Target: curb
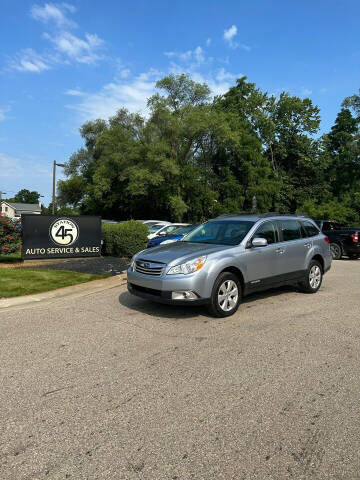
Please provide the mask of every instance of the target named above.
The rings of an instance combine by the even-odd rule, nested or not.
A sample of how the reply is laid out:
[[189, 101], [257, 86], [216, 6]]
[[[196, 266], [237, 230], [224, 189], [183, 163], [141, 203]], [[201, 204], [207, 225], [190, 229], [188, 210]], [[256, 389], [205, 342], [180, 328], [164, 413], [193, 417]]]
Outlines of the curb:
[[127, 274], [120, 274], [109, 278], [89, 281], [90, 282], [82, 283], [45, 292], [29, 295], [0, 300], [0, 312], [9, 309], [16, 307], [22, 307], [26, 308], [39, 304], [39, 302], [50, 303], [64, 297], [80, 297], [97, 293], [109, 289], [118, 287], [126, 284]]

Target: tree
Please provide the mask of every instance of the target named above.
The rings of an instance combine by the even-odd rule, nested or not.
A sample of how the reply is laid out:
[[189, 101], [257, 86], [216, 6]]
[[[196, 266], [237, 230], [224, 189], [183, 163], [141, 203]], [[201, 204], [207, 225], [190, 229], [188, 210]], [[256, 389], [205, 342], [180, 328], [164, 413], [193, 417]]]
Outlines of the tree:
[[34, 204], [39, 202], [40, 195], [38, 192], [34, 191], [30, 191], [26, 189], [22, 189], [14, 196], [13, 201], [16, 203], [23, 203]]

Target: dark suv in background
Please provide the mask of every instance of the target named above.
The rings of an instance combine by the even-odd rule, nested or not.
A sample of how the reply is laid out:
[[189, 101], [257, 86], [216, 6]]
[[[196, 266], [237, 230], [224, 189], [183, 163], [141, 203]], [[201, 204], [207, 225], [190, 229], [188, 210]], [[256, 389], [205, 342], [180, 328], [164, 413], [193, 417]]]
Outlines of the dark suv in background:
[[316, 223], [324, 234], [330, 239], [330, 248], [334, 259], [338, 260], [345, 256], [354, 259], [360, 258], [360, 243], [359, 239], [360, 231], [360, 227], [346, 227], [337, 222], [328, 220], [316, 220]]

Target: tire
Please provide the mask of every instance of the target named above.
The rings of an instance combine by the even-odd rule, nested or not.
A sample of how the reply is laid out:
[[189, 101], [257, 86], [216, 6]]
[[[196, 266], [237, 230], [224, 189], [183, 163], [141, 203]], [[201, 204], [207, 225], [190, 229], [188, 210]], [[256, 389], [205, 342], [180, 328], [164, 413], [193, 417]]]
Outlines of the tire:
[[330, 249], [334, 260], [340, 260], [342, 257], [342, 248], [340, 244], [333, 242], [335, 243], [330, 243]]
[[316, 260], [312, 260], [309, 265], [308, 269], [307, 269], [304, 280], [299, 284], [300, 291], [312, 294], [317, 292], [321, 286], [323, 276], [323, 272], [321, 264]]
[[208, 307], [208, 310], [211, 315], [217, 317], [227, 317], [234, 314], [237, 310], [241, 302], [242, 294], [242, 287], [239, 278], [231, 272], [222, 272], [217, 278], [214, 284], [211, 297], [211, 302]]

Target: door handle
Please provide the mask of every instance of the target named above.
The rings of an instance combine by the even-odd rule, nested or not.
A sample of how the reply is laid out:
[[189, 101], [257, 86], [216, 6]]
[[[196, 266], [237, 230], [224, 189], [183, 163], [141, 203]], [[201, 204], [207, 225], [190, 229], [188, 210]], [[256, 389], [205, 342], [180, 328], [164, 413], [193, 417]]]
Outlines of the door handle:
[[279, 247], [279, 249], [278, 247], [275, 251], [277, 252], [275, 253], [282, 254], [286, 251], [284, 249]]
[[311, 248], [312, 244], [310, 241], [309, 243], [305, 243], [304, 246], [307, 248]]

